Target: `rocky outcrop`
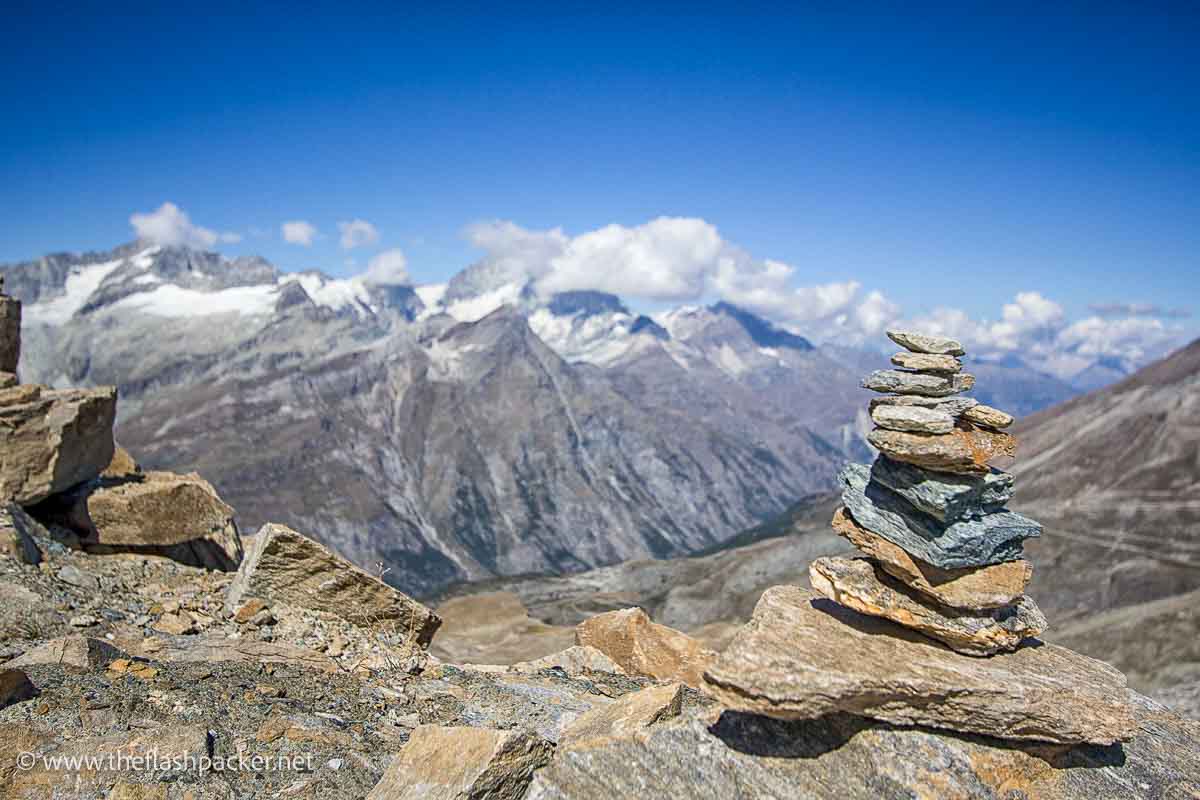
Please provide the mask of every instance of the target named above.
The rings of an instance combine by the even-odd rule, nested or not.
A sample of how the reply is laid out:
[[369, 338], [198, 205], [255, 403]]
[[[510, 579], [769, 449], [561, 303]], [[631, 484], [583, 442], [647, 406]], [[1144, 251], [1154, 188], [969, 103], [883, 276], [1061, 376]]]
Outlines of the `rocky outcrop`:
[[410, 644], [426, 648], [442, 620], [430, 609], [365, 572], [311, 539], [283, 525], [267, 524], [258, 531], [228, 591], [226, 602], [230, 614], [251, 597], [336, 615], [357, 624], [382, 627]]
[[797, 587], [776, 587], [765, 592], [752, 619], [705, 674], [705, 689], [730, 709], [790, 719], [814, 719], [833, 712], [847, 712], [901, 725], [921, 725], [1009, 739], [1108, 745], [1131, 738], [1137, 729], [1127, 700], [1124, 675], [1108, 665], [1054, 645], [1040, 644], [983, 659], [962, 656], [894, 623], [859, 614]]
[[98, 476], [112, 460], [114, 449], [112, 429], [115, 420], [117, 396], [114, 388], [79, 390], [44, 390], [34, 386], [32, 391], [15, 402], [0, 405], [0, 497], [28, 506]]
[[690, 636], [665, 626], [654, 623], [639, 607], [598, 615], [582, 622], [576, 628], [576, 644], [597, 648], [623, 668], [628, 674], [650, 677], [667, 681], [678, 681], [697, 687], [701, 685], [703, 672], [716, 655]]
[[1161, 800], [1192, 797], [1200, 790], [1200, 726], [1180, 719], [1145, 698], [1135, 697], [1133, 703], [1138, 734], [1130, 743], [1105, 747], [1022, 744], [920, 728], [895, 727], [844, 714], [832, 714], [813, 720], [790, 721], [731, 711], [716, 716], [699, 709], [687, 709], [679, 720], [576, 747], [560, 747], [550, 765], [537, 773], [525, 800], [610, 800], [614, 798], [812, 798], [816, 800], [878, 800], [882, 798], [952, 798], [964, 800], [1143, 798]]
[[407, 744], [393, 760], [383, 778], [368, 796], [368, 800], [459, 800], [463, 798], [491, 798], [495, 800], [521, 800], [535, 770], [545, 765], [553, 752], [553, 745], [530, 732], [489, 730], [480, 728], [421, 726], [412, 732]]
[[41, 512], [45, 517], [73, 529], [80, 537], [85, 547], [96, 552], [132, 552], [169, 557], [182, 563], [222, 570], [235, 570], [242, 560], [243, 550], [232, 508], [221, 500], [213, 486], [194, 473], [184, 476], [163, 472], [151, 472], [144, 476], [144, 480], [102, 481], [87, 484], [56, 500]]
[[21, 340], [21, 302], [3, 294], [3, 278], [0, 276], [0, 373], [16, 373], [19, 361]]

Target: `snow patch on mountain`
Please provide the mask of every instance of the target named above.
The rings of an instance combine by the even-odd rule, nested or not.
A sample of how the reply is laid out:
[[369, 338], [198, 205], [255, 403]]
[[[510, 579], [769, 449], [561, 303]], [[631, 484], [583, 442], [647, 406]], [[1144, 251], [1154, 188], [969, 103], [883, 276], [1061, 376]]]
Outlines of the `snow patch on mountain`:
[[212, 291], [189, 289], [172, 284], [161, 284], [151, 290], [129, 295], [112, 304], [112, 308], [135, 310], [161, 317], [180, 318], [226, 313], [238, 313], [246, 315], [264, 315], [273, 311], [278, 288], [272, 285], [244, 286]]
[[85, 306], [92, 295], [101, 285], [108, 276], [125, 263], [123, 259], [75, 267], [66, 279], [62, 294], [50, 300], [31, 304], [26, 306], [23, 313], [28, 321], [54, 325], [63, 324], [73, 316], [77, 311]]

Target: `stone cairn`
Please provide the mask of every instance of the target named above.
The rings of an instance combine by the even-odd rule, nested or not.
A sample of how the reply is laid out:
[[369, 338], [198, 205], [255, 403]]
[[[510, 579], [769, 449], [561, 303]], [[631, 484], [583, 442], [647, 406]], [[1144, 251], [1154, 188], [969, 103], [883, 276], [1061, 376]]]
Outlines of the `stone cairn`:
[[846, 713], [898, 725], [920, 725], [1013, 740], [1110, 745], [1130, 738], [1137, 732], [1123, 674], [1111, 666], [1034, 638], [1048, 627], [1043, 614], [1024, 592], [1033, 572], [1023, 556], [1023, 540], [1042, 534], [1039, 523], [1004, 508], [1013, 493], [1013, 476], [990, 466], [990, 461], [1015, 455], [1015, 439], [1003, 430], [1014, 422], [1011, 415], [958, 395], [972, 388], [975, 378], [962, 372], [962, 345], [951, 339], [890, 330], [889, 337], [906, 350], [891, 357], [898, 369], [874, 371], [862, 385], [884, 395], [871, 401], [871, 416], [877, 427], [867, 437], [880, 454], [872, 465], [850, 464], [841, 473], [843, 506], [834, 514], [833, 529], [866, 554], [861, 558], [824, 557], [810, 564], [811, 592], [799, 586], [774, 586], [762, 594], [751, 620], [704, 672], [702, 688], [729, 709], [791, 720]]
[[1023, 594], [1033, 570], [1022, 556], [1022, 540], [1040, 535], [1041, 525], [1004, 507], [1013, 495], [1013, 475], [988, 466], [992, 459], [1015, 455], [1015, 439], [1002, 431], [1015, 421], [1009, 414], [957, 395], [972, 388], [974, 377], [961, 371], [964, 348], [953, 339], [889, 330], [888, 336], [906, 350], [890, 358], [899, 369], [875, 371], [864, 380], [863, 387], [886, 394], [871, 401], [870, 412], [876, 427], [867, 438], [881, 452], [872, 465], [850, 464], [841, 473], [843, 507], [834, 515], [834, 530], [866, 553], [866, 559], [822, 558], [810, 565], [813, 588], [835, 602], [865, 614], [886, 618], [938, 640], [960, 653], [983, 657], [1017, 649], [1026, 638], [1039, 636], [1048, 624], [1032, 599]]

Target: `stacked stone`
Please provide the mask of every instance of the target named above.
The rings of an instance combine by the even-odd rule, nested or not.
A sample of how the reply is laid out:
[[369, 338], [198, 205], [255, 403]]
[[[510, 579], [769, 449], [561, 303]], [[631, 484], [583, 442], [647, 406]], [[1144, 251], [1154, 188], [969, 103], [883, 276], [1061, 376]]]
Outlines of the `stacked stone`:
[[990, 460], [1015, 454], [1015, 439], [1002, 430], [1013, 423], [1011, 415], [958, 395], [974, 386], [974, 377], [962, 372], [963, 346], [953, 339], [891, 330], [887, 336], [906, 350], [891, 357], [897, 369], [876, 371], [864, 380], [863, 386], [886, 395], [871, 401], [870, 412], [876, 427], [868, 439], [881, 453], [872, 465], [850, 464], [840, 473], [843, 505], [833, 520], [834, 529], [866, 554], [865, 559], [821, 558], [810, 566], [813, 588], [830, 600], [864, 614], [885, 618], [937, 640], [959, 653], [980, 657], [1016, 650], [1024, 640], [1042, 634], [1047, 622], [1033, 600], [1023, 593], [1033, 572], [1023, 556], [1023, 540], [1040, 535], [1039, 523], [1004, 508], [1013, 493], [1013, 476], [989, 465]]

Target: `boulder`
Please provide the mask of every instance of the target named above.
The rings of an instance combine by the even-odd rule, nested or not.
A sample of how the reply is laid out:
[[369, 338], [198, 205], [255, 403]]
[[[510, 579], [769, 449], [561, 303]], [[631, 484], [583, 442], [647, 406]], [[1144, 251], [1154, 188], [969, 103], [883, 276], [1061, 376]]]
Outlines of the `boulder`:
[[112, 430], [116, 412], [117, 395], [115, 387], [85, 390], [38, 390], [36, 399], [0, 406], [0, 500], [13, 500], [24, 507], [98, 476], [112, 460], [114, 449]]
[[916, 406], [890, 406], [885, 405], [875, 408], [870, 414], [876, 425], [892, 430], [907, 431], [934, 434], [944, 434], [954, 430], [955, 419], [949, 414], [935, 409]]
[[906, 372], [895, 370], [876, 370], [861, 382], [864, 388], [883, 393], [897, 393], [903, 395], [915, 395], [931, 397], [943, 397], [970, 390], [974, 384], [974, 376], [963, 373], [949, 375]]
[[368, 800], [464, 800], [468, 798], [488, 798], [492, 800], [518, 800], [523, 797], [534, 772], [548, 763], [553, 752], [553, 744], [528, 731], [505, 731], [477, 728], [422, 725], [414, 730], [404, 748], [394, 757], [382, 778], [368, 796]]
[[941, 642], [957, 652], [979, 657], [1015, 650], [1026, 639], [1040, 635], [1047, 627], [1047, 621], [1031, 598], [1022, 595], [1013, 605], [980, 611], [955, 609], [936, 603], [891, 578], [869, 560], [826, 557], [815, 560], [810, 566], [810, 578], [813, 589], [828, 599], [860, 613], [890, 620]]
[[106, 641], [102, 639], [77, 635], [72, 635], [47, 641], [27, 651], [19, 657], [5, 664], [4, 667], [20, 667], [44, 664], [53, 664], [85, 671], [93, 671], [106, 666], [112, 661], [125, 656], [123, 652]]
[[960, 359], [954, 356], [907, 352], [903, 352], [892, 355], [891, 363], [904, 369], [926, 372], [951, 374], [961, 371], [962, 363]]
[[940, 355], [961, 356], [966, 353], [960, 341], [947, 337], [930, 335], [907, 331], [889, 330], [885, 333], [892, 341], [911, 352]]
[[235, 570], [243, 557], [242, 544], [234, 518], [234, 510], [221, 500], [214, 488], [196, 474], [180, 475], [164, 472], [150, 472], [144, 481], [108, 484], [94, 482], [79, 488], [50, 504], [43, 513], [45, 518], [62, 524], [78, 533], [85, 550], [98, 553], [133, 552], [169, 557], [183, 564], [227, 571]]
[[616, 798], [702, 798], [706, 800], [741, 800], [751, 798], [804, 798], [808, 800], [880, 800], [884, 798], [953, 798], [957, 800], [1098, 800], [1112, 798], [1192, 799], [1200, 789], [1200, 725], [1182, 719], [1141, 696], [1132, 695], [1138, 734], [1130, 743], [1105, 747], [1005, 742], [920, 728], [896, 727], [841, 713], [810, 720], [784, 720], [728, 710], [715, 719], [702, 709], [686, 710], [680, 719], [575, 748], [560, 747], [550, 765], [536, 773], [525, 800], [612, 800]]
[[990, 406], [979, 404], [964, 412], [963, 417], [968, 422], [990, 428], [1000, 429], [1010, 427], [1015, 420], [1013, 416]]
[[545, 669], [559, 669], [571, 676], [595, 672], [601, 672], [622, 675], [626, 674], [623, 668], [602, 652], [594, 647], [574, 645], [561, 651], [541, 658], [512, 665], [512, 669], [522, 672], [535, 672]]
[[27, 675], [22, 669], [6, 668], [0, 669], [0, 710], [10, 705], [30, 699], [37, 695], [37, 691]]
[[226, 595], [226, 607], [232, 613], [251, 597], [266, 601], [274, 607], [279, 604], [331, 613], [357, 625], [385, 627], [391, 632], [402, 636], [411, 644], [426, 648], [442, 621], [433, 611], [352, 564], [313, 540], [285, 526], [268, 523], [258, 531]]
[[11, 373], [16, 373], [20, 356], [21, 334], [21, 302], [6, 295], [0, 295], [0, 372]]
[[981, 475], [966, 475], [933, 471], [880, 456], [870, 467], [870, 481], [887, 488], [904, 498], [916, 508], [943, 522], [952, 522], [962, 519], [981, 516], [1001, 510], [1013, 495], [1014, 477], [1009, 473], [993, 469]]
[[705, 648], [699, 641], [677, 630], [652, 622], [641, 608], [630, 608], [598, 615], [579, 623], [576, 628], [576, 645], [593, 647], [604, 653], [629, 674], [667, 681], [679, 681], [695, 687], [701, 686], [703, 671], [717, 654]]
[[863, 616], [795, 586], [776, 586], [764, 592], [750, 621], [705, 673], [705, 690], [730, 709], [788, 719], [814, 719], [834, 712], [846, 712], [900, 725], [919, 725], [1007, 739], [1108, 745], [1131, 739], [1137, 730], [1122, 673], [1110, 666], [1055, 645], [1041, 644], [986, 658], [971, 658], [955, 653], [887, 620]]
[[992, 513], [978, 519], [966, 519], [947, 524], [919, 511], [901, 496], [869, 480], [871, 468], [861, 464], [848, 464], [839, 475], [844, 487], [842, 501], [857, 524], [889, 540], [917, 558], [943, 569], [953, 569], [984, 566], [1019, 559], [1023, 553], [1023, 540], [1041, 535], [1042, 527], [1035, 521], [1011, 511]]
[[609, 704], [583, 714], [564, 730], [558, 746], [567, 747], [594, 746], [597, 740], [602, 741], [638, 732], [658, 723], [679, 717], [682, 711], [684, 694], [683, 684], [675, 683], [651, 687], [625, 695]]
[[947, 434], [935, 435], [898, 431], [876, 428], [868, 434], [868, 442], [890, 458], [939, 471], [983, 474], [988, 472], [988, 463], [998, 458], [1011, 458], [1015, 456], [1016, 441], [1011, 435], [978, 428], [959, 421], [959, 427]]
[[945, 570], [914, 558], [896, 544], [858, 525], [843, 507], [835, 513], [832, 525], [837, 533], [876, 561], [882, 569], [908, 586], [944, 605], [966, 609], [984, 609], [1009, 605], [1023, 594], [1032, 576], [1032, 568], [1029, 562], [1023, 559], [983, 567]]

